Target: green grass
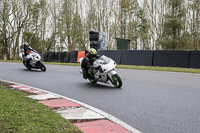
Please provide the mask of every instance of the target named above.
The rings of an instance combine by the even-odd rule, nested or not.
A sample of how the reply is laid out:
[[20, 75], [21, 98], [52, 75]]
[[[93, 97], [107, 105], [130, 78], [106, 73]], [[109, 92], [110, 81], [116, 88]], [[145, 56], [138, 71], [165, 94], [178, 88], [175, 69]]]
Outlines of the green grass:
[[80, 63], [64, 63], [50, 62], [44, 62], [44, 64], [55, 65], [62, 65], [75, 66], [80, 66]]
[[[200, 73], [200, 69], [183, 68], [173, 67], [158, 67], [146, 66], [142, 66], [126, 65], [117, 65], [117, 68], [128, 69], [146, 70], [162, 71], [178, 72], [191, 73], [195, 73], [199, 74]], [[57, 65], [61, 65], [76, 66], [80, 66], [80, 63], [65, 63], [49, 62], [44, 62], [44, 64]], [[21, 61], [6, 61], [0, 60], [0, 62], [12, 62], [21, 63]]]
[[0, 132], [3, 133], [80, 133], [81, 131], [67, 120], [63, 118], [58, 114], [54, 113], [50, 108], [43, 105], [32, 99], [25, 97], [29, 93], [22, 92], [18, 90], [14, 90], [8, 89], [0, 84]]
[[117, 68], [130, 69], [146, 70], [152, 70], [159, 71], [163, 71], [178, 72], [193, 73], [198, 73], [196, 74], [200, 73], [200, 69], [183, 68], [171, 67], [158, 67], [144, 66], [132, 66], [124, 65], [121, 65], [117, 66]]
[[18, 63], [22, 63], [22, 61], [9, 60], [0, 60], [0, 62], [7, 62]]

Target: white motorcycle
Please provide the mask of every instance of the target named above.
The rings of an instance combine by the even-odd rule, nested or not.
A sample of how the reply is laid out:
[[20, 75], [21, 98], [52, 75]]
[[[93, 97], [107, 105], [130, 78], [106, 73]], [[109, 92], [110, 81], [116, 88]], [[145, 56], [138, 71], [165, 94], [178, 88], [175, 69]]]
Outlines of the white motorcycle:
[[[114, 61], [110, 58], [107, 57], [103, 55], [104, 56], [102, 56], [98, 59], [96, 59], [93, 63], [93, 67], [95, 68], [99, 68], [97, 69], [89, 69], [88, 72], [88, 80], [92, 83], [102, 82], [105, 83], [109, 83], [109, 80], [116, 88], [120, 88], [122, 85], [122, 81], [118, 74], [117, 73], [114, 69], [115, 69], [116, 65], [115, 61]], [[80, 58], [80, 65], [82, 62], [83, 58]], [[82, 73], [83, 75], [82, 70], [82, 68], [80, 71], [81, 75]]]
[[[41, 69], [42, 71], [46, 71], [46, 67], [45, 66], [41, 61], [41, 57], [37, 52], [31, 51], [30, 51], [28, 55], [26, 57], [26, 59], [23, 57], [23, 54], [21, 53], [18, 55], [22, 58], [24, 66], [29, 70], [33, 69], [31, 68], [37, 69]], [[26, 63], [26, 60], [27, 59], [30, 59], [29, 63]]]

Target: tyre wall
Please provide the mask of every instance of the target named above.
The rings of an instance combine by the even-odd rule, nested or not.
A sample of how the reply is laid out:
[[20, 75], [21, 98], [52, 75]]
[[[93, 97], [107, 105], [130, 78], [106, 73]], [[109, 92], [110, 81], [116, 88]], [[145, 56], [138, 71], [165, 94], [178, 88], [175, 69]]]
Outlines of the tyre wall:
[[143, 50], [137, 50], [139, 51], [133, 50], [129, 50], [127, 51], [122, 51], [121, 64], [126, 65], [137, 65], [148, 66], [152, 66], [153, 55], [153, 51]]
[[47, 62], [48, 62], [48, 59], [50, 52], [47, 53], [42, 55], [42, 61]]
[[[100, 55], [104, 55], [109, 57], [113, 59], [117, 64], [128, 65], [132, 65], [153, 66], [172, 67], [193, 68], [200, 68], [200, 51], [180, 51], [154, 50], [156, 51], [150, 50], [137, 50], [139, 51], [131, 50], [102, 50], [98, 51], [99, 56]], [[49, 52], [43, 55], [42, 58], [44, 62], [56, 62], [73, 63], [77, 63], [78, 53], [78, 51], [72, 51], [68, 52]], [[84, 52], [87, 54], [87, 51]]]
[[72, 51], [70, 52], [69, 53], [69, 63], [77, 63], [78, 51]]
[[153, 67], [154, 66], [171, 67], [182, 67], [187, 68], [189, 67], [190, 51], [154, 51]]
[[191, 50], [190, 55], [189, 68], [200, 68], [200, 51], [192, 51]]
[[49, 54], [48, 61], [51, 62], [58, 62], [58, 57], [55, 56], [57, 55], [56, 52], [52, 52], [50, 53]]
[[61, 52], [60, 57], [60, 62], [63, 63], [68, 63], [70, 59], [69, 58], [69, 52]]

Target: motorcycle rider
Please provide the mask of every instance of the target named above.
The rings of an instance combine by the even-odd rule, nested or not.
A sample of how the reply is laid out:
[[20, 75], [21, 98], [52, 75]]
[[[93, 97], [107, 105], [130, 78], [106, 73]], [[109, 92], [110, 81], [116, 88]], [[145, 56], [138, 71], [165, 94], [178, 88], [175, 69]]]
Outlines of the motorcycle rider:
[[30, 58], [26, 56], [29, 55], [30, 50], [31, 51], [38, 52], [36, 50], [30, 47], [28, 42], [26, 42], [23, 44], [22, 51], [23, 59], [27, 65], [28, 63], [29, 65]]
[[97, 55], [97, 51], [93, 48], [91, 48], [84, 58], [83, 58], [81, 66], [83, 74], [83, 78], [86, 79], [88, 78], [88, 69], [93, 68], [94, 68], [92, 65], [95, 60], [101, 57], [100, 55]]

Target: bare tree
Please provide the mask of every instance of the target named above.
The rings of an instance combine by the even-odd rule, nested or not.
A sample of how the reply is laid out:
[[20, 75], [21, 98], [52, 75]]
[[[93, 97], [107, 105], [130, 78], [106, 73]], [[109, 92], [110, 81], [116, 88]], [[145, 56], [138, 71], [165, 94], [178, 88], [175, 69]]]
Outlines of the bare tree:
[[10, 59], [10, 47], [11, 43], [12, 33], [9, 28], [9, 17], [13, 14], [11, 13], [10, 12], [10, 4], [9, 2], [11, 1], [3, 0], [1, 1], [0, 2], [1, 7], [0, 12], [0, 38], [1, 36], [0, 41], [0, 59], [3, 59], [4, 57], [4, 55], [6, 55], [5, 57], [6, 59]]

